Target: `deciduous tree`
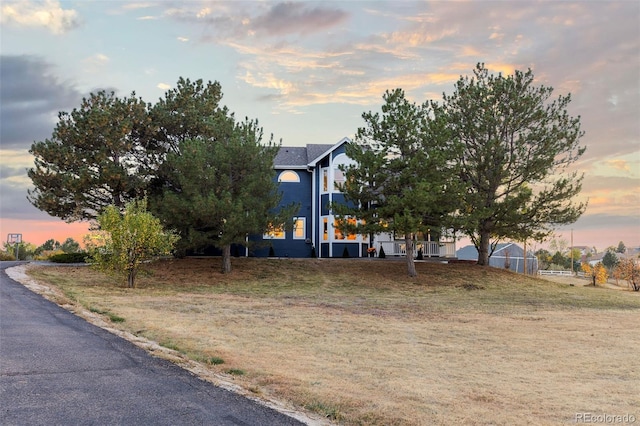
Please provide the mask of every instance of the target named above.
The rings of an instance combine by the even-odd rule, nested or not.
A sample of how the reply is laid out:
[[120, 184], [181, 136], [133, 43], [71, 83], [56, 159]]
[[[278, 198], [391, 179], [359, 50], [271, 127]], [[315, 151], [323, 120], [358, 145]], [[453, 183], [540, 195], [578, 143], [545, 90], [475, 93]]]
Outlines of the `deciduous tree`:
[[[385, 92], [383, 97], [382, 114], [369, 112], [362, 115], [366, 125], [358, 129], [354, 143], [347, 145], [346, 153], [357, 164], [344, 167], [346, 178], [342, 190], [348, 203], [334, 203], [332, 207], [344, 232], [356, 232], [362, 234], [373, 234], [383, 232], [394, 232], [405, 236], [407, 268], [409, 276], [416, 276], [413, 237], [415, 233], [432, 229], [440, 231], [444, 223], [444, 218], [457, 206], [453, 201], [457, 199], [453, 165], [450, 160], [456, 156], [448, 137], [441, 110], [435, 104], [427, 103], [419, 105], [408, 101], [402, 88]], [[359, 223], [349, 222], [349, 218], [361, 219]]]
[[97, 218], [99, 229], [97, 237], [87, 239], [87, 246], [91, 251], [91, 255], [96, 266], [100, 269], [113, 272], [126, 277], [128, 287], [133, 288], [140, 265], [144, 262], [158, 256], [170, 254], [174, 244], [179, 237], [171, 232], [165, 231], [160, 221], [146, 210], [146, 199], [130, 201], [125, 207], [124, 212], [115, 206], [108, 206]]
[[586, 263], [582, 263], [581, 268], [587, 277], [589, 277], [592, 281], [593, 285], [606, 283], [608, 276], [607, 271], [603, 264], [600, 262], [593, 266], [589, 265], [591, 264]]
[[629, 286], [634, 291], [640, 291], [640, 262], [636, 261], [638, 259], [626, 258], [620, 261], [615, 268], [613, 274], [616, 279], [623, 279], [627, 281]]
[[81, 106], [70, 113], [64, 112], [59, 113], [58, 122], [50, 139], [33, 143], [29, 152], [35, 156], [35, 166], [27, 172], [36, 188], [28, 192], [28, 200], [39, 209], [67, 221], [90, 220], [95, 218], [108, 206], [124, 207], [125, 203], [142, 195], [144, 191], [147, 162], [147, 145], [150, 135], [147, 105], [133, 93], [129, 98], [120, 99], [112, 92], [100, 91], [83, 100]]
[[551, 233], [556, 225], [572, 223], [584, 212], [585, 204], [571, 202], [581, 189], [582, 175], [567, 170], [585, 151], [578, 144], [583, 133], [580, 129], [580, 118], [570, 117], [566, 110], [571, 100], [570, 95], [551, 100], [553, 88], [543, 86], [535, 87], [532, 70], [507, 76], [490, 74], [483, 64], [478, 64], [472, 77], [460, 77], [453, 94], [444, 96], [443, 105], [448, 115], [449, 129], [454, 140], [464, 148], [459, 158], [461, 169], [460, 180], [465, 186], [456, 226], [469, 237], [478, 250], [480, 265], [488, 265], [490, 240], [512, 239], [522, 241], [531, 239], [540, 241]]

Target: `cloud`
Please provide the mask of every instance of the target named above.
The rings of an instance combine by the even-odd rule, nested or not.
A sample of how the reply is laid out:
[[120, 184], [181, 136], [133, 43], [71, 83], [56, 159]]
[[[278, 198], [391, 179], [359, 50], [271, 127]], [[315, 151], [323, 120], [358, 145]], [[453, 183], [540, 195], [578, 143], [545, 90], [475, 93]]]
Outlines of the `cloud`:
[[319, 6], [311, 8], [308, 4], [300, 3], [287, 2], [276, 4], [266, 13], [248, 22], [253, 31], [270, 35], [281, 35], [294, 33], [305, 35], [325, 30], [343, 23], [348, 17], [348, 13], [340, 9], [323, 7]]
[[171, 87], [171, 85], [164, 83], [158, 83], [156, 87], [162, 90], [169, 90]]
[[627, 172], [632, 170], [628, 162], [624, 160], [618, 159], [614, 160], [610, 160], [605, 162], [615, 169]]
[[58, 1], [52, 0], [47, 0], [43, 2], [39, 2], [24, 0], [19, 1], [5, 1], [0, 10], [0, 21], [4, 24], [12, 24], [27, 27], [43, 27], [57, 35], [63, 34], [80, 26], [80, 19], [77, 13], [74, 9], [63, 9]]
[[69, 83], [59, 81], [54, 74], [52, 66], [37, 56], [21, 56], [1, 55], [0, 60], [0, 155], [2, 159], [2, 167], [0, 173], [0, 192], [3, 196], [1, 218], [13, 218], [25, 220], [44, 219], [48, 216], [31, 205], [26, 199], [27, 189], [32, 185], [26, 174], [27, 169], [33, 166], [33, 158], [26, 152], [35, 140], [43, 140], [50, 137], [57, 121], [57, 113], [62, 110], [69, 110], [78, 105], [81, 99], [80, 93]]
[[72, 84], [61, 81], [54, 75], [52, 66], [39, 57], [24, 55], [20, 56], [2, 55], [0, 59], [0, 73], [1, 77], [0, 94], [0, 149], [28, 149], [34, 140], [43, 140], [50, 136], [57, 121], [57, 112], [70, 110], [78, 105], [82, 97]]

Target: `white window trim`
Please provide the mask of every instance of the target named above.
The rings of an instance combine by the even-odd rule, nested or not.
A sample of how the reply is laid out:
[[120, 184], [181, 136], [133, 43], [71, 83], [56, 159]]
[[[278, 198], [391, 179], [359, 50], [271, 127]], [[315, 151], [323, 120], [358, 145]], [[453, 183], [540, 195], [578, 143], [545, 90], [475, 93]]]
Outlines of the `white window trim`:
[[[300, 181], [300, 177], [298, 173], [292, 170], [284, 170], [279, 174], [278, 178], [278, 182], [293, 183], [299, 183]], [[296, 176], [296, 180], [282, 180], [282, 176], [290, 173]]]
[[[321, 194], [326, 194], [331, 192], [332, 184], [331, 168], [329, 167], [324, 167], [320, 169], [320, 190]], [[325, 175], [327, 180], [326, 189], [324, 183]]]
[[280, 236], [272, 235], [268, 233], [263, 234], [263, 239], [268, 240], [278, 240], [285, 239], [286, 237], [286, 232], [284, 229], [284, 225], [282, 225], [281, 224], [280, 229], [282, 229], [282, 235]]
[[[293, 239], [296, 240], [306, 240], [306, 217], [295, 217], [293, 218], [294, 222]], [[296, 236], [296, 230], [295, 226], [297, 222], [298, 221], [302, 221], [302, 231], [303, 235], [301, 236]]]

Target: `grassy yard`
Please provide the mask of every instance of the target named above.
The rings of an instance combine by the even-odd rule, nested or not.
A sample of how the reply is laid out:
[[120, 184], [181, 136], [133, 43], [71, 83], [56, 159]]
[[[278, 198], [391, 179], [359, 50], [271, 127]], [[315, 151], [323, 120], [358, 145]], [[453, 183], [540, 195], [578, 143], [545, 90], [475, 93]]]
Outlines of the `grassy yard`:
[[234, 273], [220, 275], [220, 259], [165, 260], [148, 266], [148, 274], [139, 278], [137, 289], [128, 289], [86, 267], [30, 265], [28, 274], [41, 282], [51, 283], [65, 294], [57, 302], [71, 302], [104, 317], [112, 326], [154, 341], [201, 363], [207, 371], [236, 383], [258, 398], [283, 401], [301, 410], [310, 411], [341, 425], [505, 424], [574, 424], [578, 413], [633, 415], [640, 422], [640, 293], [556, 283], [466, 264], [418, 263], [419, 278], [408, 279], [404, 262], [374, 259], [293, 260], [233, 258]]

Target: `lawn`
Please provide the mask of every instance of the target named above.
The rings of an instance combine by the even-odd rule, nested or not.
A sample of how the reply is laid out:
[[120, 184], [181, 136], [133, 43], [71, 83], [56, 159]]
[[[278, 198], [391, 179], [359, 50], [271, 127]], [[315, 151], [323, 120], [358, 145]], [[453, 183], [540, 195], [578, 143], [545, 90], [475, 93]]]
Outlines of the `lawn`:
[[254, 397], [282, 402], [287, 406], [345, 425], [506, 424], [573, 424], [580, 414], [634, 415], [640, 422], [640, 293], [562, 284], [466, 264], [418, 263], [418, 278], [407, 278], [405, 263], [386, 259], [347, 259], [316, 260], [233, 258], [234, 273], [221, 275], [219, 258], [170, 260], [150, 264], [134, 290], [86, 267], [30, 265], [28, 274], [39, 281], [52, 284], [65, 295], [54, 296], [60, 302], [101, 315], [111, 326], [156, 342], [198, 362], [205, 375], [235, 383]]

